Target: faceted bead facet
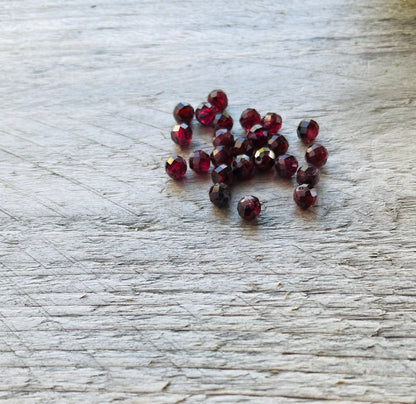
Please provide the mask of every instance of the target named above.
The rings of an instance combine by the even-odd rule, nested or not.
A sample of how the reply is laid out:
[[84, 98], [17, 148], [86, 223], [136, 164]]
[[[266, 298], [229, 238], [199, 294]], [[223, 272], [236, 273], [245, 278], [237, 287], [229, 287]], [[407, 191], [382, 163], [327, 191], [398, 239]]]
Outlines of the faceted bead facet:
[[305, 157], [306, 161], [311, 164], [318, 168], [320, 168], [326, 164], [328, 156], [328, 153], [327, 149], [323, 146], [319, 144], [316, 143], [312, 145], [306, 150]]
[[293, 198], [297, 205], [303, 209], [306, 209], [314, 205], [316, 201], [317, 197], [317, 193], [315, 189], [316, 188], [310, 188], [308, 184], [300, 184], [294, 191]]
[[176, 180], [180, 179], [185, 175], [187, 168], [186, 162], [184, 158], [180, 156], [174, 155], [176, 156], [171, 156], [166, 162], [165, 167], [166, 173], [172, 178]]
[[233, 172], [232, 168], [228, 165], [224, 164], [222, 164], [216, 167], [215, 167], [211, 174], [213, 183], [226, 183], [227, 185], [231, 185], [233, 181]]
[[214, 166], [218, 166], [222, 164], [226, 164], [227, 165], [231, 164], [232, 160], [232, 156], [230, 153], [228, 148], [224, 146], [218, 146], [216, 147], [215, 147], [210, 155], [211, 160]]
[[257, 124], [260, 124], [261, 120], [261, 116], [260, 115], [255, 109], [251, 108], [246, 108], [242, 113], [240, 117], [240, 123], [243, 128], [248, 131], [251, 127]]
[[228, 105], [228, 99], [226, 93], [222, 90], [217, 89], [219, 90], [214, 90], [209, 93], [208, 98], [207, 98], [209, 103], [211, 103], [215, 107], [218, 112], [221, 112], [225, 110]]
[[275, 155], [273, 151], [266, 147], [262, 147], [255, 152], [254, 157], [254, 163], [256, 168], [263, 171], [266, 171], [272, 168], [274, 164], [275, 156]]
[[199, 105], [195, 111], [195, 116], [196, 118], [202, 125], [209, 126], [211, 125], [214, 119], [216, 114], [216, 110], [214, 106], [208, 102], [204, 102], [200, 104]]
[[256, 149], [261, 148], [261, 147], [266, 145], [268, 141], [268, 132], [262, 126], [257, 124], [257, 125], [252, 126], [248, 132], [247, 133], [247, 139], [252, 143], [254, 148]]
[[226, 129], [218, 129], [215, 133], [214, 135], [213, 142], [214, 147], [220, 146], [224, 146], [228, 148], [233, 146], [234, 144], [234, 137], [230, 131]]
[[304, 164], [303, 166], [298, 169], [296, 177], [298, 184], [308, 184], [310, 188], [311, 187], [314, 187], [319, 181], [320, 176], [320, 172], [319, 169], [309, 164]]
[[268, 131], [270, 135], [275, 135], [280, 129], [282, 125], [282, 119], [280, 115], [278, 114], [269, 112], [263, 117], [261, 121], [261, 125]]
[[235, 156], [242, 154], [246, 154], [250, 157], [252, 156], [254, 152], [254, 148], [252, 144], [247, 138], [243, 137], [238, 137], [235, 141], [234, 145], [231, 149], [232, 154]]
[[243, 219], [248, 220], [253, 220], [258, 217], [261, 211], [261, 206], [260, 202], [258, 198], [254, 196], [245, 196], [238, 202], [237, 209], [239, 214]]
[[221, 113], [217, 113], [214, 120], [212, 124], [215, 130], [224, 128], [225, 129], [231, 130], [233, 126], [233, 119], [227, 112], [223, 112]]
[[276, 134], [272, 136], [268, 139], [268, 141], [267, 146], [274, 152], [276, 156], [278, 156], [286, 153], [288, 149], [289, 145], [289, 144], [287, 140], [283, 135]]
[[297, 158], [291, 155], [281, 155], [276, 158], [275, 163], [275, 167], [277, 172], [280, 177], [285, 178], [289, 178], [293, 176], [296, 172], [298, 167], [298, 163]]
[[175, 108], [174, 107], [173, 115], [175, 119], [178, 123], [185, 123], [189, 125], [191, 122], [194, 116], [194, 109], [190, 104], [181, 102], [177, 104]]
[[229, 187], [229, 186], [224, 183], [216, 183], [210, 188], [209, 193], [209, 197], [211, 202], [218, 207], [224, 207], [228, 205], [231, 197], [231, 191]]
[[208, 154], [202, 150], [198, 150], [193, 152], [189, 159], [189, 167], [197, 173], [204, 173], [208, 171], [210, 167], [211, 162]]
[[316, 138], [319, 132], [319, 126], [317, 122], [311, 119], [309, 120], [302, 120], [299, 125], [297, 129], [297, 134], [299, 138], [300, 139], [306, 144], [308, 145], [312, 143]]
[[251, 178], [254, 174], [254, 163], [248, 155], [242, 154], [235, 157], [232, 163], [232, 166], [234, 177], [239, 180], [245, 180]]
[[192, 138], [192, 131], [191, 127], [187, 124], [186, 123], [182, 123], [174, 126], [171, 131], [171, 137], [174, 142], [181, 146], [188, 146]]

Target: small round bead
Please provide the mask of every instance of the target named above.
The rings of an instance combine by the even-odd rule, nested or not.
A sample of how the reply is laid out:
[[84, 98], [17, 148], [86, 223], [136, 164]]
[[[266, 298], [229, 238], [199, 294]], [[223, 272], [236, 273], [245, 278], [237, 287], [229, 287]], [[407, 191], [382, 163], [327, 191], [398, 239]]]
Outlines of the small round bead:
[[298, 167], [298, 163], [297, 158], [291, 155], [281, 155], [276, 158], [275, 163], [275, 167], [277, 172], [279, 176], [283, 178], [287, 178], [287, 179], [291, 177], [296, 173]]
[[211, 103], [215, 107], [218, 112], [221, 112], [225, 110], [228, 105], [228, 98], [226, 94], [223, 90], [214, 90], [210, 92], [207, 99], [209, 103]]
[[266, 147], [262, 147], [255, 152], [254, 157], [254, 164], [256, 168], [262, 171], [266, 171], [271, 169], [273, 167], [275, 159], [275, 155], [273, 151]]
[[316, 201], [317, 197], [317, 193], [315, 189], [314, 188], [310, 188], [308, 184], [300, 184], [294, 191], [293, 198], [297, 205], [303, 209], [306, 209], [314, 205]]
[[319, 181], [320, 177], [320, 173], [319, 169], [309, 164], [304, 164], [303, 166], [298, 169], [296, 177], [298, 184], [307, 184], [311, 187], [314, 187]]
[[240, 117], [240, 123], [243, 128], [248, 131], [251, 127], [257, 124], [260, 124], [261, 120], [261, 116], [260, 115], [255, 109], [251, 108], [246, 108], [242, 113]]
[[228, 148], [233, 146], [234, 144], [234, 137], [230, 131], [226, 129], [217, 129], [219, 130], [215, 131], [213, 139], [213, 143], [214, 147], [220, 146], [224, 146]]
[[223, 146], [218, 146], [213, 149], [213, 150], [210, 155], [211, 160], [213, 164], [215, 167], [224, 164], [228, 165], [231, 164], [232, 160], [232, 156], [229, 151], [227, 147]]
[[212, 123], [214, 119], [216, 114], [216, 110], [214, 106], [208, 102], [204, 102], [200, 104], [199, 104], [196, 110], [195, 111], [195, 116], [196, 118], [202, 125], [206, 126], [210, 126]]
[[244, 219], [250, 221], [256, 219], [259, 215], [261, 211], [261, 206], [260, 202], [258, 198], [254, 196], [243, 196], [238, 203], [237, 208], [239, 215]]
[[211, 174], [212, 179], [213, 183], [226, 183], [227, 185], [231, 185], [233, 181], [233, 172], [232, 168], [228, 165], [224, 164], [222, 164], [217, 167], [215, 167]]
[[236, 179], [241, 180], [245, 180], [253, 177], [254, 173], [254, 163], [248, 155], [242, 154], [235, 157], [232, 163], [233, 174]]
[[286, 153], [288, 149], [289, 145], [288, 141], [287, 140], [283, 135], [276, 134], [272, 136], [268, 139], [268, 141], [267, 146], [274, 152], [276, 156], [282, 155]]
[[268, 132], [261, 125], [257, 124], [257, 125], [252, 126], [248, 132], [247, 133], [247, 139], [252, 143], [254, 148], [257, 149], [263, 146], [267, 145], [268, 139]]
[[191, 122], [194, 116], [194, 109], [190, 104], [181, 102], [177, 104], [175, 108], [174, 107], [173, 115], [175, 119], [178, 123], [185, 123], [189, 125]]
[[301, 140], [306, 144], [308, 145], [312, 143], [316, 138], [319, 132], [319, 126], [317, 122], [311, 119], [306, 121], [306, 119], [301, 121], [297, 129], [297, 134], [300, 140]]
[[197, 173], [204, 173], [208, 171], [210, 167], [211, 162], [208, 154], [202, 150], [198, 150], [193, 152], [189, 159], [189, 167]]
[[261, 121], [261, 125], [268, 131], [270, 135], [275, 135], [280, 129], [282, 125], [282, 119], [280, 115], [278, 114], [269, 112], [263, 117]]
[[176, 156], [171, 156], [166, 162], [165, 167], [166, 173], [172, 178], [176, 180], [180, 179], [185, 175], [187, 168], [186, 162], [184, 158], [180, 156], [174, 155]]
[[323, 146], [319, 144], [316, 143], [312, 145], [306, 150], [305, 157], [306, 161], [314, 166], [318, 168], [320, 168], [326, 164], [328, 156], [328, 152], [326, 148]]
[[192, 131], [191, 127], [187, 124], [186, 123], [182, 123], [174, 126], [171, 131], [171, 138], [174, 142], [183, 147], [189, 145], [192, 139]]
[[254, 148], [252, 144], [247, 138], [243, 137], [238, 137], [235, 141], [233, 146], [231, 150], [232, 155], [236, 156], [241, 154], [245, 154], [249, 156], [252, 156], [254, 152]]
[[229, 186], [224, 183], [216, 183], [210, 188], [209, 193], [209, 197], [211, 202], [218, 207], [224, 207], [228, 205], [231, 197], [231, 191], [229, 187]]
[[213, 126], [215, 130], [220, 129], [226, 129], [231, 130], [233, 126], [233, 119], [227, 112], [223, 112], [221, 113], [217, 113], [213, 121], [212, 126]]

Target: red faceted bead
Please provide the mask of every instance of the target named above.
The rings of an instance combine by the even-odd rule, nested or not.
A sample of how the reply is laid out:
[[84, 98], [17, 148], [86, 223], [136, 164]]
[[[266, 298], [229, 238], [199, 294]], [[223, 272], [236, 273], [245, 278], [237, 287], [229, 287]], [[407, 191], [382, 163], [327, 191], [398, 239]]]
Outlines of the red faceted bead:
[[232, 168], [228, 165], [224, 164], [222, 164], [216, 167], [215, 167], [211, 174], [212, 180], [215, 183], [226, 183], [227, 185], [231, 185], [233, 181], [233, 172]]
[[185, 174], [186, 173], [187, 167], [185, 159], [180, 156], [174, 156], [170, 157], [166, 162], [165, 167], [166, 173], [172, 178], [176, 180], [178, 180], [182, 178]]
[[231, 164], [232, 160], [232, 156], [229, 151], [225, 146], [218, 146], [213, 149], [213, 150], [210, 156], [212, 162], [214, 166], [218, 166], [222, 164], [226, 164], [227, 165]]
[[283, 135], [276, 134], [272, 136], [268, 139], [268, 141], [267, 146], [274, 152], [276, 156], [282, 155], [286, 153], [288, 149], [289, 145], [288, 141], [287, 140]]
[[230, 131], [226, 129], [220, 129], [216, 131], [215, 132], [213, 142], [214, 147], [220, 146], [224, 146], [228, 148], [233, 146], [234, 144], [234, 137]]
[[305, 157], [306, 161], [314, 166], [318, 168], [320, 168], [326, 164], [328, 156], [328, 152], [326, 148], [323, 146], [319, 144], [316, 143], [312, 145], [306, 150]]
[[204, 102], [199, 105], [195, 111], [195, 116], [196, 118], [202, 125], [209, 126], [211, 125], [214, 119], [216, 114], [216, 110], [214, 106], [208, 102]]
[[254, 173], [254, 163], [248, 155], [242, 154], [235, 157], [232, 163], [232, 166], [234, 177], [239, 180], [245, 180], [250, 178], [253, 177]]
[[252, 156], [254, 152], [254, 148], [252, 144], [247, 138], [243, 137], [238, 137], [235, 141], [235, 142], [231, 150], [232, 155], [235, 156], [243, 154], [245, 154], [251, 157]]
[[291, 155], [281, 155], [276, 158], [275, 163], [275, 167], [277, 172], [280, 177], [285, 178], [289, 178], [293, 176], [296, 172], [298, 167], [298, 163], [297, 158]]
[[268, 141], [268, 132], [260, 125], [255, 125], [251, 127], [251, 128], [247, 133], [247, 139], [252, 143], [254, 148], [256, 149], [261, 148], [261, 147], [266, 145]]
[[204, 173], [208, 171], [211, 163], [210, 158], [208, 154], [202, 150], [198, 150], [193, 152], [189, 159], [189, 165], [191, 169], [198, 173]]
[[175, 119], [178, 123], [183, 123], [190, 124], [194, 116], [194, 109], [190, 104], [186, 103], [179, 103], [179, 105], [178, 103], [174, 109], [173, 114], [173, 115]]
[[228, 205], [231, 198], [231, 191], [229, 187], [229, 186], [224, 183], [216, 183], [210, 188], [209, 193], [210, 201], [215, 205], [218, 207], [224, 207]]
[[294, 191], [293, 198], [297, 205], [303, 209], [306, 209], [314, 205], [316, 201], [317, 197], [317, 193], [315, 189], [314, 188], [310, 188], [308, 184], [302, 184], [297, 187]]
[[222, 90], [214, 90], [209, 93], [208, 98], [208, 102], [215, 106], [216, 110], [220, 112], [224, 111], [228, 105], [228, 99], [226, 93]]
[[212, 124], [215, 130], [220, 129], [226, 129], [230, 130], [233, 126], [233, 119], [227, 112], [224, 112], [216, 114], [215, 119], [214, 119]]
[[246, 108], [242, 113], [240, 117], [240, 123], [243, 128], [248, 131], [251, 127], [257, 124], [260, 124], [261, 120], [261, 116], [260, 115], [255, 109], [251, 108]]
[[275, 155], [273, 151], [266, 147], [262, 147], [255, 152], [254, 157], [254, 163], [256, 168], [263, 171], [266, 171], [272, 168], [274, 164], [275, 159]]
[[183, 123], [174, 126], [171, 131], [171, 137], [174, 142], [181, 146], [188, 146], [192, 138], [192, 130], [190, 126], [187, 124]]
[[303, 166], [298, 169], [296, 177], [298, 184], [307, 184], [311, 187], [314, 187], [319, 181], [320, 177], [320, 173], [319, 169], [309, 164], [304, 164]]
[[261, 211], [261, 206], [260, 202], [258, 198], [254, 196], [245, 196], [238, 202], [237, 209], [239, 214], [242, 218], [246, 220], [251, 220], [249, 221], [256, 219], [259, 215]]
[[282, 119], [280, 115], [278, 114], [269, 112], [263, 117], [261, 121], [261, 125], [268, 131], [270, 135], [275, 135], [280, 129], [282, 125]]
[[312, 120], [302, 120], [299, 125], [297, 129], [297, 134], [299, 138], [300, 139], [306, 144], [308, 145], [312, 143], [316, 138], [319, 132], [319, 126], [317, 122], [311, 119]]

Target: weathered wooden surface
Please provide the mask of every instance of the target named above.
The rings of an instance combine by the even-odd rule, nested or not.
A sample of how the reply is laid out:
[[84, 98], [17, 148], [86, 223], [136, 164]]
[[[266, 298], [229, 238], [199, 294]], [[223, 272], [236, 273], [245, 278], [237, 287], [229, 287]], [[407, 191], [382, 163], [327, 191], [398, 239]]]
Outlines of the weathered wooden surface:
[[[416, 403], [416, 145], [416, 5], [414, 1], [351, 1], [168, 1], [41, 1], [1, 1], [0, 69], [1, 73], [0, 116], [0, 262], [0, 401], [22, 403], [42, 402], [229, 403], [298, 403], [312, 401], [399, 403]], [[246, 107], [282, 113], [291, 151], [301, 158], [304, 148], [296, 139], [294, 128], [302, 117], [315, 117], [321, 125], [320, 139], [331, 153], [319, 187], [319, 205], [310, 212], [300, 213], [291, 200], [292, 186], [270, 175], [234, 188], [231, 210], [222, 212], [214, 208], [206, 197], [210, 179], [199, 179], [189, 172], [185, 182], [177, 185], [164, 174], [164, 160], [177, 149], [170, 140], [171, 110], [180, 99], [196, 105], [216, 86], [227, 90], [234, 119]], [[235, 202], [248, 191], [260, 197], [265, 209], [255, 225], [242, 223], [235, 210]], [[195, 128], [194, 147], [210, 147], [210, 137]]]

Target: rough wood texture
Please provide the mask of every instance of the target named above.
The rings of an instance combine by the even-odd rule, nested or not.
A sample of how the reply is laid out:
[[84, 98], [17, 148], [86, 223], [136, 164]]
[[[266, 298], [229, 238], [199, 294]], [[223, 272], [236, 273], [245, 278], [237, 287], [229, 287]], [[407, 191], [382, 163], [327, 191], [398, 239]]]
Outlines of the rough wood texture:
[[[12, 403], [62, 402], [69, 403], [133, 402], [138, 403], [303, 403], [308, 401], [398, 403], [416, 403], [416, 184], [415, 180], [416, 92], [416, 3], [412, 1], [351, 0], [219, 1], [80, 1], [3, 1], [1, 5], [0, 71], [2, 79], [0, 99], [0, 218], [2, 243], [0, 249], [0, 400]], [[295, 128], [302, 117], [315, 117], [321, 125], [320, 139], [331, 153], [319, 187], [319, 205], [310, 212], [300, 212], [291, 201], [292, 186], [270, 175], [234, 188], [232, 208], [224, 213], [214, 208], [206, 197], [210, 179], [198, 179], [190, 172], [185, 182], [177, 185], [164, 174], [164, 160], [177, 149], [169, 139], [173, 105], [182, 100], [197, 105], [215, 87], [225, 88], [230, 98], [230, 112], [237, 120], [242, 108], [281, 112], [291, 152], [301, 157], [305, 149], [296, 139]], [[242, 223], [235, 209], [236, 200], [247, 191], [259, 196], [265, 207], [256, 225]], [[210, 147], [210, 135], [195, 127], [194, 147]]]

